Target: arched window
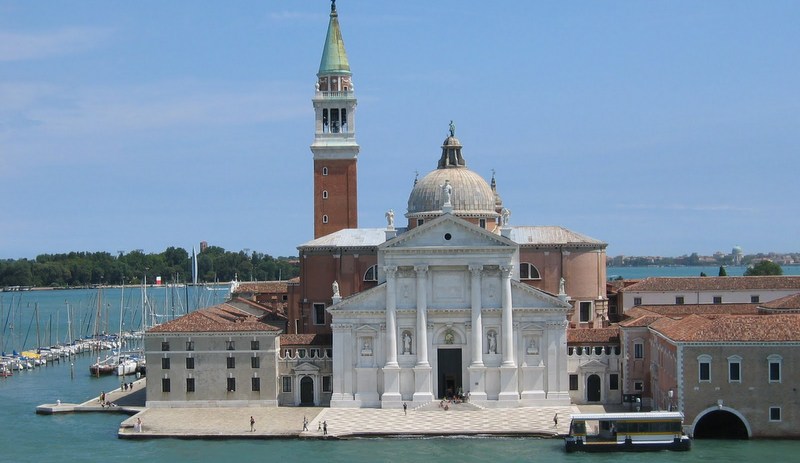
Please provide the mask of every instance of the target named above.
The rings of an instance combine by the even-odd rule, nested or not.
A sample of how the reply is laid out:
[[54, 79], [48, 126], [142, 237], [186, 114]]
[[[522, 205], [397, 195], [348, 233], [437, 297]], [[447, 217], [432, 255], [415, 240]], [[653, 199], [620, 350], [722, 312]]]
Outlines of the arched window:
[[327, 190], [323, 190], [322, 194], [322, 198], [324, 199], [328, 199], [328, 192]]
[[520, 263], [520, 280], [538, 280], [541, 278], [538, 269], [533, 265], [526, 262]]
[[323, 167], [322, 170], [322, 174], [323, 176], [327, 176], [328, 174], [328, 169], [327, 167]]
[[377, 271], [378, 273], [377, 265], [372, 265], [366, 272], [364, 276], [364, 281], [368, 281], [372, 282], [377, 281]]
[[323, 215], [322, 218], [322, 222], [326, 224], [328, 223], [328, 217], [327, 215]]

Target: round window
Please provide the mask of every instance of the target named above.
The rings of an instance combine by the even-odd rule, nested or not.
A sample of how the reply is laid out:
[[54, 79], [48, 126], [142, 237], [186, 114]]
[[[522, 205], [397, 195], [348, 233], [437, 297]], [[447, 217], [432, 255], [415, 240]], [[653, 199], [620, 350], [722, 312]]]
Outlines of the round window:
[[451, 240], [452, 237], [450, 233], [446, 233], [444, 236], [444, 239], [447, 240]]

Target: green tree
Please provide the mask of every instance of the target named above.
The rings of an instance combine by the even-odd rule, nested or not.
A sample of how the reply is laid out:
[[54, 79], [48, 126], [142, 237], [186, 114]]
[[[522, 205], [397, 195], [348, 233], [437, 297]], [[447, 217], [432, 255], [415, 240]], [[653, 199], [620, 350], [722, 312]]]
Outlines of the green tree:
[[727, 272], [724, 266], [720, 266], [718, 276], [727, 276]]
[[783, 275], [783, 271], [781, 266], [771, 261], [768, 260], [764, 260], [750, 267], [745, 271], [744, 276], [754, 276], [777, 275]]

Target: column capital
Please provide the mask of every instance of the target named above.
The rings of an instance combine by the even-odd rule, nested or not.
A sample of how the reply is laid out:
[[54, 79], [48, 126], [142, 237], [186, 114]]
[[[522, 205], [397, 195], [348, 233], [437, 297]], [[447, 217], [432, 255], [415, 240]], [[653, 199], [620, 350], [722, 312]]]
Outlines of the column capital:
[[483, 265], [481, 264], [470, 264], [468, 267], [470, 271], [473, 275], [480, 275], [483, 270]]
[[512, 271], [514, 267], [510, 265], [502, 265], [499, 267], [502, 273], [503, 277], [508, 277]]
[[416, 265], [415, 264], [414, 269], [417, 273], [418, 276], [423, 275], [428, 271], [429, 267], [428, 265]]
[[394, 277], [399, 267], [395, 266], [384, 266], [384, 271], [388, 278], [389, 276]]

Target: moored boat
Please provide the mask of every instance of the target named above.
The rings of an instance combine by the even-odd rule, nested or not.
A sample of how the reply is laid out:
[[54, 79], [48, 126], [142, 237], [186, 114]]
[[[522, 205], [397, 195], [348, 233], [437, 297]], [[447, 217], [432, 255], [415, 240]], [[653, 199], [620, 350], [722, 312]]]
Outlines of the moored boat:
[[570, 452], [580, 451], [589, 452], [670, 450], [683, 451], [691, 449], [691, 440], [682, 432], [683, 414], [679, 412], [641, 412], [639, 413], [612, 413], [578, 414], [572, 415], [569, 434], [565, 439], [565, 451]]

